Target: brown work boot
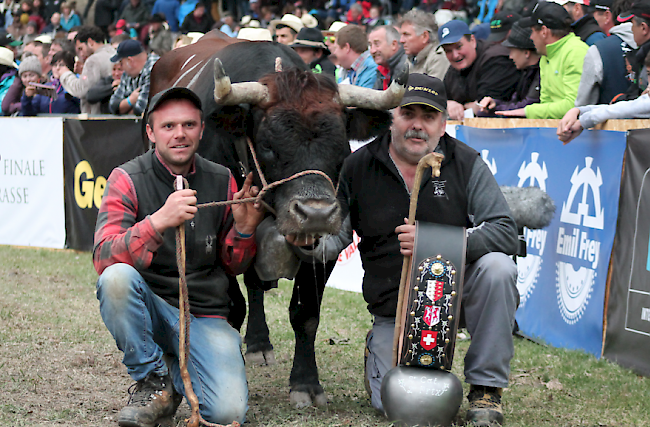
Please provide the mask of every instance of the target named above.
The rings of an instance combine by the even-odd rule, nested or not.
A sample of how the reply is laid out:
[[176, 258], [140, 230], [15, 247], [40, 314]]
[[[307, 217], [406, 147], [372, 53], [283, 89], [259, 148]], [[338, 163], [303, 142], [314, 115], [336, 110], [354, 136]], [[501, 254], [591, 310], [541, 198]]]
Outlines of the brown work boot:
[[152, 372], [146, 378], [135, 383], [129, 389], [130, 398], [128, 404], [120, 412], [118, 418], [118, 425], [124, 427], [155, 427], [158, 420], [167, 418], [173, 416], [182, 399], [182, 395], [176, 393], [170, 376], [168, 375], [161, 377]]
[[493, 427], [503, 425], [504, 420], [501, 402], [501, 397], [502, 389], [493, 387], [471, 385], [469, 395], [468, 393], [469, 407], [466, 417], [469, 425], [480, 427]]

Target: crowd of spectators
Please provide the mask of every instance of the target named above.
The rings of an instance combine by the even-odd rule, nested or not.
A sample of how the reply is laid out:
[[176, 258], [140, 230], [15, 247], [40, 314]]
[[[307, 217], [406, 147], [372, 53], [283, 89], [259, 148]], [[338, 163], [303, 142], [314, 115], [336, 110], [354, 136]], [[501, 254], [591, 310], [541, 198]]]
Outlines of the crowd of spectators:
[[[385, 90], [391, 82], [394, 71], [408, 62], [412, 73], [423, 73], [443, 79], [447, 93], [449, 118], [456, 120], [475, 116], [565, 119], [557, 134], [566, 142], [574, 138], [584, 125], [591, 126], [595, 121], [578, 119], [585, 114], [598, 117], [596, 123], [611, 117], [648, 117], [647, 102], [617, 103], [621, 101], [644, 100], [648, 80], [645, 64], [650, 45], [650, 0], [563, 0], [545, 1], [501, 0], [455, 1], [415, 0], [350, 0], [269, 2], [265, 0], [235, 0], [218, 3], [207, 0], [90, 0], [81, 14], [73, 0], [4, 0], [0, 5], [0, 98], [3, 115], [22, 115], [76, 113], [141, 115], [147, 105], [150, 71], [158, 58], [177, 47], [193, 43], [208, 31], [219, 30], [229, 36], [252, 40], [272, 40], [291, 46], [314, 72], [332, 75], [338, 82]], [[595, 109], [593, 105], [611, 105], [606, 109]]]

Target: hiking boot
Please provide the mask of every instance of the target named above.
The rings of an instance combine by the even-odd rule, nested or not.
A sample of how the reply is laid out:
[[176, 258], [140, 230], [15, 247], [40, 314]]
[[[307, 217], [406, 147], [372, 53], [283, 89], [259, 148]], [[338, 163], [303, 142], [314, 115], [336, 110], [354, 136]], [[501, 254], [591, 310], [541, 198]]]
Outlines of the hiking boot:
[[501, 426], [504, 420], [501, 402], [501, 397], [502, 389], [493, 387], [471, 385], [469, 395], [468, 393], [469, 407], [466, 417], [468, 423], [474, 423], [469, 425], [480, 427], [490, 427]]
[[176, 393], [170, 376], [168, 375], [161, 377], [152, 372], [146, 378], [135, 383], [129, 389], [130, 398], [128, 404], [120, 412], [118, 418], [118, 425], [124, 427], [155, 427], [158, 420], [173, 416], [182, 399], [182, 395]]

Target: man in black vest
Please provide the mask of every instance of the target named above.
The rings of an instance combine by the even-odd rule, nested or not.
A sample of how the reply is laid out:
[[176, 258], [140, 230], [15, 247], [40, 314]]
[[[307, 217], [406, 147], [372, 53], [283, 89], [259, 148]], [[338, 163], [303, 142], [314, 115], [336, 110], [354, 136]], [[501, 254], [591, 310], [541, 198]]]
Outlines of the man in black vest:
[[[635, 50], [637, 46], [635, 41], [631, 22], [619, 23], [611, 28], [609, 37], [598, 41], [587, 50], [584, 61], [582, 74], [575, 103], [576, 107], [598, 104], [608, 104], [621, 94], [626, 92], [630, 84], [628, 77], [629, 72], [626, 67], [625, 57]], [[610, 12], [609, 0], [595, 0], [590, 3], [600, 11], [607, 9], [607, 14], [617, 16], [631, 7], [632, 0], [617, 1]]]
[[[185, 223], [187, 247], [186, 274], [191, 314], [189, 372], [203, 418], [212, 423], [228, 424], [234, 421], [243, 422], [247, 408], [247, 387], [239, 333], [227, 321], [231, 301], [228, 295], [230, 276], [244, 271], [255, 254], [254, 232], [263, 215], [255, 206], [245, 204], [197, 209], [197, 203], [237, 199], [257, 195], [257, 188], [251, 188], [252, 174], [248, 177], [241, 191], [236, 192], [236, 184], [228, 169], [204, 159], [196, 154], [203, 129], [201, 102], [197, 95], [188, 89], [177, 87], [161, 92], [152, 98], [147, 113], [147, 135], [156, 148], [115, 169], [109, 177], [97, 220], [93, 260], [100, 277], [97, 283], [97, 295], [103, 320], [124, 355], [123, 362], [135, 382], [128, 405], [118, 415], [119, 426], [142, 427], [156, 425], [159, 420], [172, 416], [181, 400], [184, 389], [179, 367], [178, 332], [179, 311], [178, 272], [176, 265], [175, 228]], [[174, 191], [178, 176], [186, 178], [190, 189]], [[172, 356], [168, 366], [163, 359], [165, 355]]]
[[477, 40], [463, 21], [453, 20], [440, 27], [438, 37], [450, 63], [450, 67], [445, 75], [444, 82], [447, 95], [449, 100], [448, 105], [449, 117], [453, 120], [462, 120], [467, 109], [471, 109], [475, 115], [479, 110], [479, 101], [486, 97], [505, 101], [510, 99], [520, 79], [520, 73], [510, 59], [508, 49], [500, 44], [490, 44], [483, 40]]
[[[410, 74], [408, 88], [399, 107], [394, 110], [394, 118], [390, 131], [353, 153], [345, 162], [340, 181], [340, 198], [343, 209], [350, 211], [346, 224], [362, 238], [359, 245], [364, 271], [363, 294], [374, 320], [373, 328], [367, 339], [368, 356], [366, 364], [366, 377], [373, 407], [383, 412], [380, 393], [382, 379], [391, 367], [395, 318], [403, 255], [411, 255], [414, 239], [414, 226], [403, 224], [408, 215], [410, 194], [413, 189], [415, 172], [419, 159], [434, 150], [444, 155], [440, 177], [432, 179], [430, 170], [421, 183], [416, 220], [467, 227], [467, 263], [462, 304], [467, 328], [473, 339], [465, 359], [465, 379], [470, 385], [468, 419], [478, 426], [502, 424], [501, 390], [508, 385], [509, 365], [514, 353], [512, 331], [518, 298], [516, 283], [517, 269], [510, 255], [517, 251], [517, 232], [507, 204], [491, 172], [476, 151], [445, 133], [447, 100], [443, 83], [437, 78], [421, 74]], [[334, 239], [322, 240], [313, 252], [303, 251], [305, 255], [335, 257], [351, 238], [351, 229], [341, 243]]]

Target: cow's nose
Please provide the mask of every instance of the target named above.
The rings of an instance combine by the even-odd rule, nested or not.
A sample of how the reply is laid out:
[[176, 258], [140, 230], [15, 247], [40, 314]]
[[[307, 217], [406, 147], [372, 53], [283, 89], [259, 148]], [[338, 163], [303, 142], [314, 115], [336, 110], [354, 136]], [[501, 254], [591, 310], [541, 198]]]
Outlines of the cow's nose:
[[302, 227], [305, 233], [319, 230], [333, 219], [340, 209], [338, 203], [332, 201], [310, 200], [305, 201], [295, 200], [290, 203], [289, 212]]

